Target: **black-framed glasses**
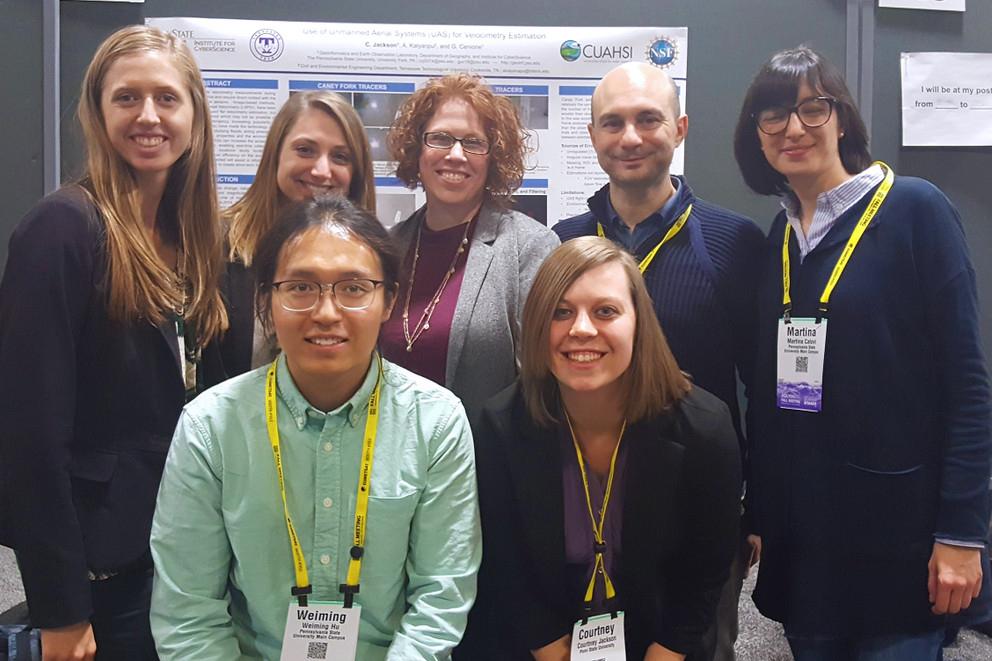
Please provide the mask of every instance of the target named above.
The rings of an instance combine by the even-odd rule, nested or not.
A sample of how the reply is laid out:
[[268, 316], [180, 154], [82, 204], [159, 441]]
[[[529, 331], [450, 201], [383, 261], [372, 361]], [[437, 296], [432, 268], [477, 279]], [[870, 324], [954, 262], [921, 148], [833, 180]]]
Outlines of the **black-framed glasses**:
[[463, 151], [467, 153], [478, 155], [485, 155], [489, 153], [491, 149], [491, 143], [486, 139], [472, 136], [461, 138], [455, 137], [446, 132], [440, 131], [433, 131], [431, 132], [425, 132], [423, 136], [423, 141], [426, 146], [435, 149], [448, 150], [454, 147], [455, 143], [460, 143]]
[[776, 135], [786, 130], [790, 117], [794, 113], [802, 124], [808, 128], [814, 128], [825, 125], [830, 119], [836, 99], [826, 96], [819, 96], [804, 100], [793, 106], [775, 106], [764, 109], [753, 115], [759, 130], [768, 135]]
[[288, 280], [272, 283], [271, 286], [278, 301], [284, 310], [292, 312], [308, 312], [316, 307], [325, 291], [330, 291], [333, 299], [338, 307], [345, 310], [354, 311], [367, 309], [373, 302], [376, 289], [384, 282], [380, 280], [364, 279], [346, 279], [332, 283], [324, 284], [307, 280]]

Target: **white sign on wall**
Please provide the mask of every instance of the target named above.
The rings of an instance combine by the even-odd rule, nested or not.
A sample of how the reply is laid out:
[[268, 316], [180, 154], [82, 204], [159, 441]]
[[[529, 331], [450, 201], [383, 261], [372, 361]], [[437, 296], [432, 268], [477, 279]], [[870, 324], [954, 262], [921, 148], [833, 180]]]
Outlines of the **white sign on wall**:
[[[667, 70], [675, 81], [685, 108], [687, 27], [647, 27], [631, 28], [462, 26], [316, 23], [188, 18], [149, 18], [147, 23], [178, 35], [190, 46], [204, 74], [215, 132], [219, 195], [225, 207], [240, 197], [253, 179], [269, 124], [285, 100], [295, 91], [325, 88], [345, 95], [362, 117], [372, 146], [379, 216], [388, 227], [409, 215], [425, 201], [422, 191], [409, 191], [395, 177], [385, 137], [401, 103], [430, 78], [463, 70], [483, 76], [496, 92], [507, 96], [517, 105], [534, 149], [523, 185], [515, 197], [517, 208], [549, 225], [586, 210], [586, 200], [606, 181], [588, 137], [591, 94], [601, 76], [626, 61], [646, 61]], [[672, 174], [683, 173], [683, 147], [678, 148], [672, 162]]]
[[964, 12], [965, 8], [966, 0], [879, 0], [878, 6], [882, 8], [894, 8], [915, 9]]
[[903, 146], [992, 146], [992, 53], [915, 52], [901, 55]]

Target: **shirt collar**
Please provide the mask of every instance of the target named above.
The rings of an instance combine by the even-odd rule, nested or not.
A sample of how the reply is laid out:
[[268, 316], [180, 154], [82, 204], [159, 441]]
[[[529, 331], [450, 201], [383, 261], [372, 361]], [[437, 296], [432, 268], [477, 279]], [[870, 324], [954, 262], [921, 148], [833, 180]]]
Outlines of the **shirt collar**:
[[[674, 188], [673, 193], [660, 209], [637, 225], [639, 226], [643, 225], [647, 226], [650, 223], [657, 224], [662, 227], [667, 221], [672, 216], [679, 197], [679, 191], [682, 184], [681, 180], [675, 176], [669, 176]], [[608, 220], [614, 229], [621, 229], [629, 234], [631, 230], [620, 218], [612, 204], [608, 194], [606, 197], [606, 208]]]
[[[816, 207], [828, 210], [833, 218], [837, 218], [879, 183], [884, 177], [884, 172], [879, 164], [873, 165], [832, 189], [821, 193], [817, 196]], [[801, 211], [800, 203], [794, 192], [788, 190], [781, 203], [789, 219], [798, 219]]]
[[298, 429], [302, 431], [307, 423], [308, 416], [317, 419], [339, 416], [352, 426], [356, 426], [362, 413], [366, 410], [379, 373], [378, 359], [374, 355], [361, 386], [352, 397], [334, 410], [327, 412], [320, 411], [309, 402], [298, 389], [288, 369], [285, 354], [281, 353], [277, 359], [277, 386], [278, 394], [289, 410]]

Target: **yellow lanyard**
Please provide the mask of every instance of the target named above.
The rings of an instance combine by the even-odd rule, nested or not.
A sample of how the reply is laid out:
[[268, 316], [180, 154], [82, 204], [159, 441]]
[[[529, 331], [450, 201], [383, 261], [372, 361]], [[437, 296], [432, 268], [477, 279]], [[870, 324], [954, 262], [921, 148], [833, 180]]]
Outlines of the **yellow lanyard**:
[[[662, 239], [644, 258], [639, 264], [639, 269], [642, 274], [646, 271], [661, 247], [677, 235], [686, 223], [691, 213], [692, 205], [690, 204], [669, 229]], [[605, 232], [601, 223], [597, 222], [597, 235], [602, 238], [605, 238]]]
[[606, 543], [604, 537], [604, 526], [613, 484], [617, 456], [626, 426], [626, 420], [624, 420], [617, 443], [611, 458], [609, 474], [598, 521], [594, 515], [589, 486], [588, 478], [581, 450], [575, 436], [574, 430], [567, 412], [565, 412], [582, 479], [587, 506], [594, 538], [594, 566], [584, 599], [586, 609], [590, 609], [593, 599], [597, 572], [601, 572], [604, 578], [606, 599], [611, 600], [616, 596], [616, 592], [605, 566], [605, 559]]
[[[886, 164], [880, 161], [875, 161], [877, 165], [881, 166], [885, 172], [885, 177], [855, 227], [844, 249], [838, 259], [820, 298], [820, 314], [825, 316], [830, 297], [858, 243], [886, 197], [894, 180], [894, 173]], [[784, 311], [783, 318], [788, 322], [791, 312], [791, 297], [790, 293], [791, 279], [789, 249], [789, 244], [791, 225], [786, 223], [784, 234], [782, 250], [783, 305]]]
[[[363, 445], [356, 504], [353, 540], [346, 580], [339, 588], [345, 596], [345, 607], [352, 607], [354, 595], [359, 592], [359, 581], [366, 534], [368, 503], [378, 419], [382, 371], [382, 357], [377, 355], [378, 373], [376, 384], [369, 400]], [[276, 382], [278, 358], [269, 366], [266, 383], [265, 408], [268, 433], [273, 453], [290, 544], [293, 557], [296, 583], [290, 592], [298, 598], [301, 606], [307, 606], [307, 595], [312, 592], [303, 552], [288, 509], [277, 419]]]

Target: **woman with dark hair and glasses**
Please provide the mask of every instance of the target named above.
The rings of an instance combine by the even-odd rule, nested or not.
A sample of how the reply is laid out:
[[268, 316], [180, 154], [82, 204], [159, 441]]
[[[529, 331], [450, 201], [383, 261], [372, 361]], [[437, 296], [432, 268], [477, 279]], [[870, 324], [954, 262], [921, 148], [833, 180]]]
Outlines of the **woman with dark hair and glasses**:
[[264, 328], [273, 330], [283, 351], [272, 363], [211, 388], [183, 410], [166, 465], [150, 538], [156, 573], [150, 620], [160, 656], [163, 660], [299, 659], [316, 657], [347, 661], [402, 661], [446, 659], [461, 637], [475, 595], [481, 545], [472, 439], [463, 407], [449, 391], [382, 359], [376, 350], [380, 326], [388, 318], [396, 296], [399, 260], [385, 230], [374, 216], [339, 197], [322, 197], [284, 209], [258, 246], [253, 261], [258, 274], [257, 311]]
[[411, 188], [421, 185], [426, 193], [427, 204], [394, 229], [394, 236], [405, 254], [397, 306], [382, 332], [382, 350], [389, 359], [450, 389], [461, 398], [471, 419], [487, 398], [511, 383], [517, 374], [516, 354], [520, 339], [520, 314], [536, 269], [559, 242], [555, 234], [541, 223], [509, 209], [511, 196], [523, 178], [526, 134], [514, 104], [506, 97], [498, 96], [477, 76], [455, 74], [431, 80], [404, 103], [390, 132], [388, 141], [397, 164], [397, 176]]
[[890, 167], [870, 160], [865, 127], [839, 72], [814, 51], [801, 47], [776, 53], [762, 68], [747, 91], [735, 134], [735, 153], [746, 183], [758, 193], [783, 196], [782, 209], [772, 225], [759, 303], [760, 335], [752, 400], [749, 500], [753, 532], [760, 537], [761, 565], [754, 601], [765, 615], [782, 622], [797, 660], [937, 660], [947, 614], [958, 614], [966, 623], [990, 618], [989, 567], [984, 547], [989, 516], [988, 482], [992, 447], [989, 380], [981, 350], [975, 277], [957, 210], [939, 190], [925, 180], [895, 176]]

